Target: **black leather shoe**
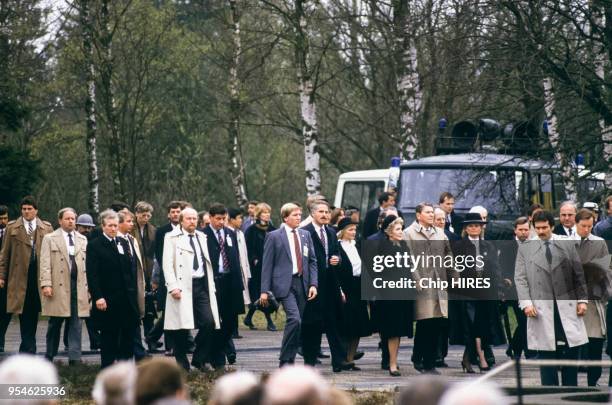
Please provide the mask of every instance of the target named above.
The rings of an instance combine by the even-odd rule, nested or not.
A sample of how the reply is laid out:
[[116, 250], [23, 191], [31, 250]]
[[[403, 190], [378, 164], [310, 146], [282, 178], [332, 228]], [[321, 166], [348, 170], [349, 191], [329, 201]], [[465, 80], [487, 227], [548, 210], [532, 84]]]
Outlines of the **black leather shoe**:
[[267, 326], [267, 330], [269, 331], [276, 332], [277, 330], [277, 329], [274, 323], [269, 323]]
[[394, 377], [398, 377], [402, 375], [401, 374], [399, 370], [397, 370], [393, 371], [389, 370], [389, 374]]
[[435, 362], [435, 367], [442, 368], [448, 368], [448, 364], [443, 361], [445, 360], [439, 360]]
[[242, 336], [237, 333], [233, 334], [232, 335], [232, 339], [241, 339], [244, 337]]
[[348, 362], [344, 361], [344, 362], [334, 365], [333, 366], [333, 371], [335, 372], [339, 372], [343, 370], [351, 370], [356, 365], [352, 362]]
[[249, 328], [251, 330], [257, 330], [257, 329], [254, 324], [253, 324], [251, 319], [244, 318], [246, 319], [243, 320], [243, 324]]
[[424, 369], [423, 363], [419, 362], [414, 362], [414, 367], [417, 371], [422, 372]]
[[440, 372], [434, 368], [430, 368], [432, 369], [424, 369], [422, 370], [422, 374], [435, 375], [440, 375]]
[[353, 357], [354, 360], [358, 360], [362, 358], [363, 358], [363, 357], [365, 353], [361, 351], [357, 351]]
[[227, 360], [230, 365], [235, 364], [236, 362], [236, 353], [230, 353], [228, 354], [227, 355]]
[[385, 362], [381, 363], [381, 369], [384, 370], [389, 370], [390, 366], [389, 367], [389, 363], [383, 363]]
[[330, 358], [330, 355], [324, 354], [324, 353], [320, 351], [317, 356], [319, 358]]

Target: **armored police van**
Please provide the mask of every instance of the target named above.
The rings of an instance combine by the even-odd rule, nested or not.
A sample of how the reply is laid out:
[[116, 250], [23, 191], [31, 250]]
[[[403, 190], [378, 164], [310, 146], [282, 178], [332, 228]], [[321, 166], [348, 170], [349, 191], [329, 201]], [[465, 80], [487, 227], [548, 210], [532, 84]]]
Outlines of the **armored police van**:
[[[397, 200], [396, 205], [403, 213], [407, 221], [414, 220], [415, 206], [421, 202], [429, 202], [437, 204], [441, 193], [447, 191], [455, 195], [455, 211], [460, 215], [467, 213], [472, 206], [483, 205], [489, 212], [488, 234], [491, 238], [500, 239], [510, 238], [512, 230], [512, 223], [518, 216], [523, 215], [528, 206], [534, 203], [539, 203], [549, 210], [555, 210], [564, 198], [564, 194], [558, 168], [554, 163], [527, 159], [518, 156], [486, 153], [467, 153], [435, 156], [401, 162], [399, 166], [399, 177], [397, 181]], [[344, 207], [353, 206], [359, 208], [362, 213], [377, 205], [377, 196], [388, 187], [391, 169], [343, 173], [340, 177], [336, 192], [335, 205]]]

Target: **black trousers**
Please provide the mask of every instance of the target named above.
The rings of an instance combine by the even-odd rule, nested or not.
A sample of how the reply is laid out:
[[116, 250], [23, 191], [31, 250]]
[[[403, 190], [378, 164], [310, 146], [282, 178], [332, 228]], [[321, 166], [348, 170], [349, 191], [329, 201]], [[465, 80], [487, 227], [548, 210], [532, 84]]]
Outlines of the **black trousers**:
[[[557, 345], [555, 351], [537, 351], [536, 359], [560, 359], [577, 360], [580, 346], [574, 347], [569, 347], [559, 314], [556, 301], [554, 303], [554, 318], [555, 340], [557, 342], [563, 341], [565, 345]], [[559, 386], [558, 371], [558, 367], [553, 366], [543, 367], [540, 368], [541, 383], [545, 386]], [[577, 386], [577, 381], [578, 367], [560, 367], [562, 378], [561, 382], [563, 386]]]
[[511, 349], [515, 357], [520, 357], [523, 352], [525, 352], [526, 359], [532, 356], [527, 353], [527, 330], [526, 326], [527, 322], [527, 319], [524, 313], [519, 306], [518, 301], [514, 300], [507, 303], [508, 307], [512, 309], [515, 315], [517, 322], [517, 326], [513, 333], [511, 338], [509, 342], [509, 346]]
[[221, 321], [220, 329], [214, 331], [213, 344], [211, 356], [211, 364], [216, 368], [222, 368], [226, 363], [226, 356], [231, 353], [235, 353], [235, 349], [232, 337], [234, 329], [234, 323], [237, 322], [237, 314], [232, 308], [233, 304], [230, 299], [232, 286], [229, 274], [221, 274], [215, 279], [216, 293]]
[[346, 361], [346, 350], [344, 343], [339, 334], [337, 322], [335, 318], [335, 312], [332, 310], [326, 310], [323, 314], [323, 318], [322, 322], [308, 323], [303, 323], [301, 332], [302, 340], [302, 346], [305, 364], [313, 366], [316, 364], [318, 354], [321, 348], [322, 334], [325, 333], [330, 349], [332, 366], [337, 366]]
[[41, 309], [40, 297], [38, 291], [37, 268], [37, 260], [31, 260], [28, 271], [28, 278], [23, 310], [19, 316], [20, 320], [20, 325], [21, 343], [19, 349], [19, 353], [27, 353], [36, 354], [36, 335], [39, 313]]
[[133, 322], [117, 321], [107, 319], [101, 327], [101, 367], [104, 368], [112, 364], [118, 360], [127, 360], [133, 357], [134, 342], [137, 323], [137, 318]]
[[[603, 338], [589, 338], [589, 341], [587, 345], [588, 360], [602, 360], [603, 347], [605, 339]], [[602, 372], [602, 367], [587, 367], [587, 376], [588, 386], [596, 386], [598, 381], [601, 376]]]
[[431, 318], [418, 320], [416, 324], [416, 331], [414, 337], [414, 347], [413, 352], [416, 353], [415, 359], [420, 357], [422, 359], [425, 370], [430, 370], [434, 368], [438, 351], [440, 330], [443, 326], [444, 322], [444, 318]]
[[[195, 348], [191, 364], [195, 367], [203, 366], [206, 362], [211, 362], [211, 352], [213, 345], [213, 337], [215, 329], [215, 323], [210, 304], [207, 279], [203, 278], [194, 278], [192, 281], [192, 293], [193, 307], [194, 325], [198, 332], [195, 339]], [[186, 329], [180, 329], [178, 330], [166, 330], [165, 333], [172, 339], [174, 347], [174, 356], [178, 364], [185, 370], [190, 370], [190, 365], [187, 356], [189, 345], [190, 330]]]

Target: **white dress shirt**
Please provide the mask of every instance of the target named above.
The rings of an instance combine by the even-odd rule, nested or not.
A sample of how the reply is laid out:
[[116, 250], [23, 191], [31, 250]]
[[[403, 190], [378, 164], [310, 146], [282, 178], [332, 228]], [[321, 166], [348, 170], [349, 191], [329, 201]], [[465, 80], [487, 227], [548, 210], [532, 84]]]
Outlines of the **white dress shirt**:
[[32, 233], [36, 232], [37, 224], [36, 217], [35, 219], [31, 221], [27, 221], [26, 219], [22, 217], [23, 219], [23, 221], [26, 232], [27, 234], [29, 231], [29, 225], [31, 222], [32, 226]]
[[[69, 256], [74, 256], [75, 254], [75, 246], [76, 242], [75, 237], [75, 232], [73, 231], [69, 233], [65, 231], [62, 228], [62, 233], [66, 246]], [[72, 237], [73, 244], [74, 245], [70, 246], [69, 239], [69, 235], [73, 236]]]
[[[210, 229], [213, 231], [215, 239], [216, 239], [218, 244], [219, 235], [220, 232], [220, 234], [225, 246], [224, 247], [227, 256], [228, 253], [227, 248], [228, 248], [225, 237], [224, 228], [222, 228], [218, 231], [211, 225], [209, 225]], [[223, 257], [220, 250], [218, 268], [219, 273], [225, 273], [229, 272], [229, 269], [225, 269], [223, 265]], [[229, 260], [229, 255], [228, 258]]]
[[[195, 233], [191, 235], [193, 235], [193, 241], [195, 248], [194, 254], [196, 255], [198, 262], [198, 270], [192, 270], [192, 278], [200, 278], [205, 277], [203, 252], [201, 248], [201, 242], [198, 237], [199, 236]], [[190, 234], [184, 233], [185, 237], [190, 241]]]
[[352, 241], [346, 240], [339, 240], [340, 244], [344, 250], [347, 255], [352, 266], [352, 273], [354, 277], [359, 277], [361, 274], [361, 270], [362, 264], [360, 256], [358, 251], [356, 247], [356, 243], [353, 239]]
[[[296, 252], [294, 241], [293, 230], [289, 227], [283, 224], [283, 228], [284, 228], [289, 241], [289, 245], [291, 253], [292, 265], [292, 274], [294, 275], [298, 273], [297, 258], [297, 254], [301, 254], [301, 252]], [[295, 232], [297, 234], [298, 244], [301, 243], [299, 232], [296, 227]]]

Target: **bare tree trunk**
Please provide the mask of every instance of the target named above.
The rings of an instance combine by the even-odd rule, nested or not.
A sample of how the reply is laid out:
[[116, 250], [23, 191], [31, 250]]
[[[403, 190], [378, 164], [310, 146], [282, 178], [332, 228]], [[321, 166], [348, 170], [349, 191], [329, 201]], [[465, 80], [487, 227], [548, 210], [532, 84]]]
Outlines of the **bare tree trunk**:
[[113, 34], [110, 28], [109, 0], [102, 0], [101, 5], [101, 17], [100, 28], [101, 36], [100, 40], [101, 52], [101, 80], [104, 98], [103, 103], [105, 109], [108, 127], [110, 134], [110, 152], [112, 159], [113, 184], [115, 196], [123, 201], [127, 200], [124, 178], [125, 157], [123, 155], [124, 148], [122, 146], [116, 110], [116, 105], [112, 80], [113, 74], [112, 45], [112, 38]]
[[561, 148], [560, 143], [560, 137], [558, 131], [558, 121], [556, 113], [556, 107], [555, 96], [552, 79], [546, 76], [543, 81], [545, 104], [545, 109], [548, 126], [548, 134], [549, 140], [553, 149], [555, 159], [559, 164], [561, 168], [561, 174], [567, 199], [577, 202], [574, 171], [566, 155]]
[[318, 149], [318, 139], [317, 120], [314, 88], [309, 63], [310, 54], [309, 45], [307, 20], [304, 13], [304, 5], [308, 0], [295, 0], [294, 31], [295, 29], [295, 55], [297, 67], [297, 72], [300, 96], [300, 107], [302, 126], [302, 133], [304, 145], [305, 166], [306, 184], [307, 194], [312, 195], [320, 193], [321, 187], [320, 162], [320, 157]]
[[84, 57], [86, 70], [87, 95], [85, 100], [86, 126], [86, 145], [88, 168], [88, 210], [95, 218], [99, 213], [99, 185], [97, 155], [97, 126], [95, 105], [96, 95], [95, 72], [93, 57], [93, 29], [90, 15], [89, 0], [80, 0], [80, 22], [82, 33]]
[[422, 101], [422, 92], [417, 67], [417, 51], [414, 39], [414, 31], [411, 26], [409, 4], [409, 0], [394, 0], [394, 15], [397, 68], [397, 88], [399, 96], [400, 118], [400, 129], [401, 157], [410, 160], [415, 159], [417, 155], [418, 141], [416, 122], [421, 109]]
[[231, 173], [232, 183], [237, 204], [244, 209], [248, 206], [248, 200], [246, 192], [246, 179], [244, 162], [242, 157], [239, 136], [241, 107], [239, 98], [240, 80], [238, 74], [242, 49], [240, 34], [240, 15], [237, 7], [236, 0], [229, 0], [230, 9], [231, 9], [233, 36], [233, 51], [229, 82], [230, 104], [229, 108], [230, 120], [228, 129], [229, 137], [229, 148], [231, 159]]
[[[612, 161], [612, 122], [606, 122], [605, 117], [601, 117], [599, 121], [600, 130], [603, 146], [604, 162], [608, 162], [608, 167]], [[602, 83], [605, 83], [606, 51], [603, 47], [595, 50], [595, 73]], [[609, 22], [605, 20], [606, 15], [603, 9], [600, 13], [598, 10], [594, 10], [594, 16], [595, 22], [598, 26], [605, 27]], [[608, 190], [612, 190], [612, 171], [609, 166], [607, 171], [605, 169], [605, 185]], [[605, 93], [606, 89], [602, 87], [602, 92]]]

